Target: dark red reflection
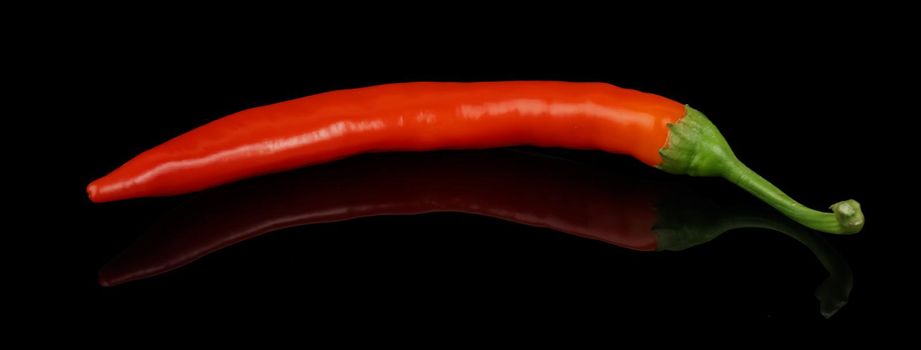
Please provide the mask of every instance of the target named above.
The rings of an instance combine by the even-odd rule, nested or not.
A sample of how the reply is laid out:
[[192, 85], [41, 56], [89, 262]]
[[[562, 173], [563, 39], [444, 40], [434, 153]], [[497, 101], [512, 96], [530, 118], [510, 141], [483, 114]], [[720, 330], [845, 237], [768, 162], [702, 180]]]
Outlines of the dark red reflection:
[[285, 174], [261, 178], [206, 192], [191, 200], [156, 224], [132, 246], [104, 266], [100, 274], [100, 284], [108, 286], [158, 275], [180, 267], [219, 249], [270, 232], [288, 227], [382, 215], [410, 215], [435, 212], [460, 212], [493, 217], [521, 224], [551, 228], [557, 231], [606, 242], [630, 249], [645, 251], [656, 251], [656, 237], [651, 230], [656, 220], [654, 205], [657, 190], [634, 179], [619, 179], [569, 161], [511, 151], [500, 151], [421, 154], [382, 154], [365, 156]]

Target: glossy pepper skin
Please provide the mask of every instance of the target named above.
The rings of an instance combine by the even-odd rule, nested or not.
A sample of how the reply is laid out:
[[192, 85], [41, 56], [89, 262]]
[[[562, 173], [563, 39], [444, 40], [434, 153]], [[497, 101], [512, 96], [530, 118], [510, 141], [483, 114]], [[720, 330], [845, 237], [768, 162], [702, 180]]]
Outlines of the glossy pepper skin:
[[477, 149], [519, 145], [581, 149], [598, 149], [614, 153], [628, 154], [652, 166], [660, 164], [659, 149], [664, 146], [668, 132], [666, 125], [685, 115], [684, 106], [663, 97], [600, 83], [528, 82], [488, 82], [484, 83], [403, 83], [329, 92], [243, 111], [214, 121], [142, 153], [111, 173], [87, 186], [89, 196], [95, 203], [140, 197], [183, 194], [263, 174], [283, 171], [338, 159], [365, 152], [398, 151], [423, 151], [441, 149]]
[[478, 149], [522, 145], [599, 150], [632, 156], [646, 164], [671, 173], [699, 176], [721, 176], [741, 187], [801, 224], [820, 231], [841, 234], [854, 234], [862, 228], [864, 220], [860, 205], [852, 199], [831, 205], [832, 213], [813, 210], [795, 201], [739, 161], [715, 126], [699, 111], [660, 96], [600, 83], [579, 83], [535, 81], [472, 83], [403, 83], [329, 92], [247, 110], [216, 120], [144, 152], [109, 174], [88, 185], [87, 192], [93, 202], [102, 202], [141, 197], [184, 194], [263, 174], [285, 171], [369, 152], [402, 151], [425, 151], [443, 149]]

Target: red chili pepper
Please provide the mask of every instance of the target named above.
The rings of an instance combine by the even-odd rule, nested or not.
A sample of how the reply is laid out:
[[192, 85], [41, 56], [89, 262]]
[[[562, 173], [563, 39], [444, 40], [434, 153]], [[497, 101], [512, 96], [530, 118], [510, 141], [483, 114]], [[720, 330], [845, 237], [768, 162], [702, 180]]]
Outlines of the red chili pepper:
[[647, 164], [669, 172], [699, 176], [724, 176], [795, 220], [817, 230], [834, 233], [857, 233], [863, 225], [863, 216], [856, 200], [843, 201], [832, 206], [834, 213], [823, 213], [802, 206], [739, 162], [715, 127], [698, 111], [660, 96], [598, 83], [534, 82], [491, 82], [487, 83], [403, 83], [329, 92], [239, 112], [204, 125], [141, 154], [106, 176], [86, 187], [91, 201], [102, 202], [149, 196], [176, 195], [213, 187], [249, 177], [307, 166], [368, 152], [490, 148], [519, 145], [599, 150], [630, 155]]
[[819, 291], [824, 313], [830, 315], [846, 301], [851, 285], [851, 274], [846, 262], [817, 236], [781, 218], [756, 210], [721, 208], [693, 193], [672, 196], [675, 185], [614, 175], [572, 162], [511, 152], [460, 153], [425, 156], [375, 155], [293, 173], [229, 186], [194, 198], [159, 221], [133, 245], [104, 266], [100, 273], [100, 284], [110, 286], [159, 275], [181, 267], [218, 250], [283, 228], [385, 215], [411, 215], [438, 212], [457, 212], [492, 217], [525, 225], [542, 227], [639, 251], [682, 250], [711, 240], [727, 231], [742, 227], [768, 228], [785, 233], [809, 247], [831, 274]]

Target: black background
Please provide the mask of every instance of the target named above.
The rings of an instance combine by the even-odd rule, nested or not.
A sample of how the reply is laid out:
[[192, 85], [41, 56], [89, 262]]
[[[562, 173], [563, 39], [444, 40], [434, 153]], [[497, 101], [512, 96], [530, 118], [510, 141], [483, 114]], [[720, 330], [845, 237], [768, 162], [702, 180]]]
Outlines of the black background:
[[[287, 29], [283, 38], [218, 27], [185, 33], [117, 31], [125, 24], [93, 26], [64, 34], [55, 51], [67, 59], [44, 58], [56, 74], [54, 89], [63, 96], [38, 106], [68, 107], [53, 120], [66, 145], [54, 155], [68, 171], [56, 174], [55, 193], [66, 193], [62, 217], [45, 218], [34, 265], [45, 272], [30, 276], [50, 285], [51, 298], [111, 320], [129, 316], [207, 314], [209, 310], [271, 312], [347, 327], [383, 327], [399, 315], [416, 326], [436, 328], [469, 322], [500, 324], [589, 322], [602, 327], [616, 321], [685, 319], [802, 321], [833, 325], [884, 319], [903, 312], [910, 295], [906, 235], [914, 234], [893, 213], [901, 179], [889, 164], [901, 163], [899, 124], [909, 118], [903, 103], [910, 95], [897, 85], [910, 78], [904, 68], [906, 43], [883, 37], [899, 28], [859, 26], [840, 18], [814, 24], [803, 18], [786, 18], [783, 31], [762, 30], [778, 22], [730, 23], [702, 33], [671, 31], [657, 36], [649, 27], [627, 31], [602, 24], [577, 24], [566, 29], [528, 26], [477, 31], [423, 32], [425, 25], [343, 33], [334, 28]], [[85, 199], [84, 186], [142, 151], [194, 127], [238, 110], [330, 90], [406, 81], [496, 81], [500, 80], [600, 81], [663, 95], [702, 110], [719, 127], [741, 160], [803, 203], [816, 209], [850, 197], [862, 202], [869, 223], [858, 236], [825, 236], [854, 269], [854, 285], [849, 304], [828, 321], [821, 316], [813, 292], [826, 273], [807, 249], [785, 236], [761, 229], [734, 230], [710, 243], [680, 253], [641, 253], [552, 231], [464, 214], [448, 213], [406, 217], [383, 217], [286, 229], [224, 249], [168, 274], [107, 289], [96, 284], [99, 267], [126, 247], [162, 215], [192, 196], [94, 204]], [[669, 177], [623, 156], [556, 150], [558, 154], [636, 176]], [[714, 179], [676, 180], [728, 203], [752, 202], [733, 186]]]

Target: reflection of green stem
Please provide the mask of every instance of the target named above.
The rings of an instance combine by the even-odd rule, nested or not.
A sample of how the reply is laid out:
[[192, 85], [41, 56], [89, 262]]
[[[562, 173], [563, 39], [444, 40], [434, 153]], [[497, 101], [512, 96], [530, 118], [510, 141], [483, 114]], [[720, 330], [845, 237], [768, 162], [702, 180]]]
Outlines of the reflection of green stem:
[[827, 318], [831, 316], [847, 303], [853, 282], [851, 269], [845, 260], [821, 237], [787, 220], [769, 219], [763, 216], [743, 216], [739, 215], [727, 220], [727, 231], [738, 228], [762, 228], [781, 232], [803, 244], [812, 251], [828, 272], [830, 276], [816, 289], [816, 296], [819, 300], [822, 314]]
[[687, 106], [686, 116], [674, 124], [669, 125], [669, 136], [666, 146], [659, 150], [663, 160], [659, 167], [667, 172], [697, 176], [721, 176], [756, 196], [788, 217], [810, 228], [827, 233], [844, 234], [853, 234], [860, 231], [864, 223], [864, 218], [859, 203], [853, 200], [842, 201], [831, 206], [832, 213], [816, 211], [797, 202], [739, 161], [724, 138], [713, 124], [699, 111]]
[[820, 303], [820, 309], [825, 318], [830, 317], [847, 303], [853, 282], [851, 269], [845, 260], [819, 235], [785, 218], [769, 213], [739, 210], [731, 211], [719, 209], [709, 202], [675, 205], [666, 202], [659, 206], [659, 222], [654, 230], [658, 237], [658, 250], [679, 251], [710, 241], [728, 231], [743, 228], [762, 228], [780, 232], [798, 241], [810, 249], [830, 275], [816, 290], [816, 296]]

